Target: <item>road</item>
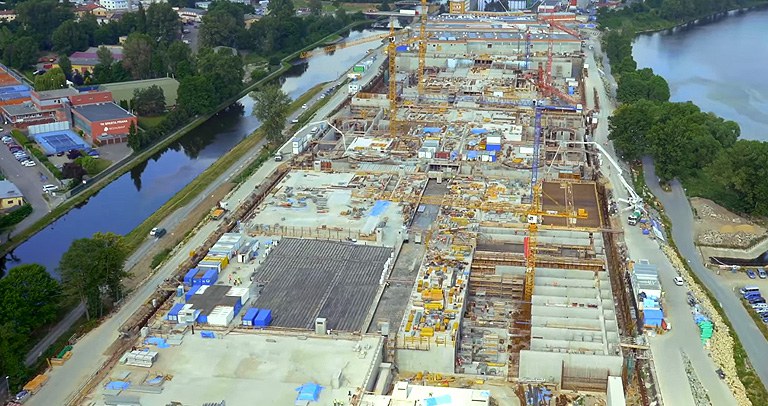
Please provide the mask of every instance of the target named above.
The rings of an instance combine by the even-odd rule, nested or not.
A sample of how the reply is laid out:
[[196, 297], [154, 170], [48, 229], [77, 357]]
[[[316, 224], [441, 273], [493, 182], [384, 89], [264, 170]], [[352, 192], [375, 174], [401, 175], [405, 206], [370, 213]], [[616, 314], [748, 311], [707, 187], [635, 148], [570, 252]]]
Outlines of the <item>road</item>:
[[[119, 311], [109, 317], [98, 327], [80, 339], [73, 350], [72, 356], [63, 366], [55, 368], [49, 372], [50, 380], [42, 389], [29, 400], [28, 404], [45, 406], [66, 404], [104, 363], [108, 357], [105, 353], [118, 337], [118, 329], [127, 320], [145, 303], [158, 286], [167, 278], [174, 274], [182, 263], [188, 259], [188, 253], [202, 245], [205, 241], [219, 226], [219, 222], [209, 221], [183, 245], [175, 249], [166, 263], [128, 298]], [[171, 232], [189, 210], [217, 185], [223, 183], [257, 156], [262, 144], [260, 144], [215, 181], [193, 202], [175, 212], [159, 224]], [[269, 160], [253, 175], [229, 194], [225, 199], [230, 202], [233, 210], [252, 193], [254, 189], [282, 163]], [[319, 117], [324, 118], [348, 97], [345, 89], [340, 87], [338, 92], [329, 98], [328, 103], [317, 111], [312, 121]], [[128, 268], [147, 252], [153, 241], [148, 239], [128, 260]], [[335, 82], [327, 84], [325, 88], [340, 84], [344, 78], [339, 78]], [[284, 151], [290, 151], [290, 141], [280, 149]], [[288, 120], [293, 120], [301, 111], [292, 113]], [[318, 102], [316, 97], [308, 104]]]
[[[657, 242], [642, 234], [639, 228], [624, 225], [624, 237], [630, 258], [634, 260], [645, 259], [658, 266], [660, 282], [665, 293], [665, 313], [673, 327], [671, 331], [663, 335], [650, 338], [651, 348], [660, 391], [665, 405], [690, 405], [694, 403], [682, 361], [681, 350], [688, 355], [699, 379], [709, 391], [709, 395], [714, 405], [731, 405], [736, 403], [728, 387], [717, 376], [715, 372], [716, 367], [699, 340], [699, 330], [693, 319], [687, 301], [687, 288], [675, 286], [672, 280], [676, 275], [669, 260], [660, 249]], [[586, 53], [590, 69], [586, 83], [588, 108], [594, 108], [593, 89], [597, 88], [600, 101], [599, 121], [594, 140], [600, 143], [617, 162], [624, 166], [618, 159], [612, 144], [608, 139], [608, 119], [615, 109], [615, 104], [606, 92], [605, 85], [613, 87], [615, 83], [612, 77], [604, 77], [597, 70], [595, 58], [602, 58], [599, 40], [592, 39], [589, 43], [594, 49]], [[628, 198], [628, 193], [621, 185], [618, 172], [604, 159], [601, 173], [610, 179], [613, 190], [614, 199]], [[607, 59], [603, 59], [604, 72], [611, 72]], [[691, 231], [690, 224], [688, 228], [675, 227], [676, 230]], [[675, 234], [675, 240], [679, 246], [678, 238]]]
[[665, 193], [654, 179], [658, 179], [655, 175], [655, 168], [651, 159], [644, 159], [643, 164], [645, 178], [650, 189], [657, 197], [662, 204], [666, 215], [673, 223], [673, 237], [681, 255], [688, 260], [692, 270], [719, 302], [748, 355], [751, 364], [763, 383], [768, 382], [768, 354], [765, 350], [768, 343], [741, 303], [737, 294], [728, 287], [720, 283], [713, 272], [705, 267], [700, 255], [694, 244], [692, 232], [694, 220], [692, 211], [684, 190], [678, 181], [671, 182], [671, 191]]

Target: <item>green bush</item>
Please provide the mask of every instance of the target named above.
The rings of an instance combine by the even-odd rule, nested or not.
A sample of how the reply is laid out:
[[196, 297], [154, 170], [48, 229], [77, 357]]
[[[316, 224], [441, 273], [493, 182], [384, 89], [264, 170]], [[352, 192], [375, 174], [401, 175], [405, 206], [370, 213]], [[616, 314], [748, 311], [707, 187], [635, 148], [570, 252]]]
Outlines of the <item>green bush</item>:
[[23, 220], [32, 213], [33, 209], [31, 205], [25, 204], [17, 209], [1, 217], [0, 218], [0, 229], [6, 228], [17, 224]]
[[170, 254], [171, 253], [171, 249], [170, 248], [166, 248], [160, 252], [155, 255], [154, 256], [149, 267], [153, 269], [160, 265]]
[[61, 171], [50, 162], [45, 154], [37, 148], [31, 147], [29, 149], [36, 158], [58, 179], [63, 179], [63, 175]]
[[21, 145], [28, 145], [32, 143], [21, 131], [17, 129], [13, 129], [12, 131], [11, 129], [11, 136]]

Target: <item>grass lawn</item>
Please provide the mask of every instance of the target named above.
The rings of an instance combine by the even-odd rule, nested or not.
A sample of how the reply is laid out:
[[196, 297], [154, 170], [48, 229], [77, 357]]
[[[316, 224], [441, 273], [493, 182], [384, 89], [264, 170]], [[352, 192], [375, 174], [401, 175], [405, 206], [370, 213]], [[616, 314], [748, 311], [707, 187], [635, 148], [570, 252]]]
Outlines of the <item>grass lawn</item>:
[[89, 175], [93, 176], [103, 171], [109, 167], [112, 163], [111, 161], [101, 158], [98, 158], [94, 159], [94, 164], [92, 170], [89, 174]]
[[139, 117], [138, 120], [139, 127], [145, 130], [147, 130], [155, 127], [166, 118], [166, 113], [161, 115], [154, 116], [148, 117]]
[[[342, 8], [349, 13], [354, 13], [360, 11], [366, 11], [372, 9], [378, 9], [379, 3], [341, 3]], [[323, 12], [333, 13], [336, 9], [330, 1], [323, 1]], [[308, 8], [308, 0], [295, 0], [294, 3], [295, 8]]]

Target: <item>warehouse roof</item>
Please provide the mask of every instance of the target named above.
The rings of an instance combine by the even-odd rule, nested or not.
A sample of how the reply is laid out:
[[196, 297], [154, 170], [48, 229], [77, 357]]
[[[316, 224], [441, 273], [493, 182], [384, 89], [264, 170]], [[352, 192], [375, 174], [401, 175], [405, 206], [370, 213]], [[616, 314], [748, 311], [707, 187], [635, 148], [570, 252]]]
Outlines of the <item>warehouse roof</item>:
[[23, 115], [30, 114], [39, 113], [39, 110], [35, 106], [30, 103], [22, 103], [24, 104], [2, 106], [2, 108], [8, 115], [13, 116]]
[[89, 121], [93, 122], [114, 119], [129, 118], [134, 116], [114, 103], [104, 103], [102, 104], [95, 104], [73, 107], [73, 111], [81, 115]]

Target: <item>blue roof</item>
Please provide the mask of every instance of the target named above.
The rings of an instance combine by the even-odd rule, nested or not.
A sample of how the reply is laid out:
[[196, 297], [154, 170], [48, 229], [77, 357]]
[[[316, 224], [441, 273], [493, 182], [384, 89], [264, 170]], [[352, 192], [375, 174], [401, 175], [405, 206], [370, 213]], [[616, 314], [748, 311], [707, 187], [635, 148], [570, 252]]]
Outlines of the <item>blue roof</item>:
[[486, 129], [482, 128], [473, 128], [472, 130], [471, 128], [471, 133], [474, 134], [481, 134], [489, 132]]
[[644, 316], [645, 320], [645, 324], [650, 325], [658, 325], [664, 317], [663, 311], [656, 309], [649, 309], [643, 311]]
[[89, 148], [89, 144], [71, 130], [58, 130], [60, 131], [55, 131], [40, 133], [33, 136], [34, 140], [44, 149], [46, 153], [51, 154], [68, 151], [74, 149], [80, 150]]
[[322, 388], [320, 385], [313, 383], [307, 383], [296, 389], [299, 393], [296, 400], [299, 401], [308, 401], [317, 402]]
[[451, 404], [452, 402], [452, 397], [447, 394], [442, 396], [427, 398], [424, 401], [424, 405], [427, 406], [435, 406], [447, 404]]
[[0, 94], [11, 93], [23, 92], [27, 92], [31, 90], [29, 86], [25, 85], [12, 85], [8, 86], [4, 86], [0, 87]]
[[437, 133], [441, 132], [441, 129], [436, 127], [425, 127], [423, 130], [424, 133]]

